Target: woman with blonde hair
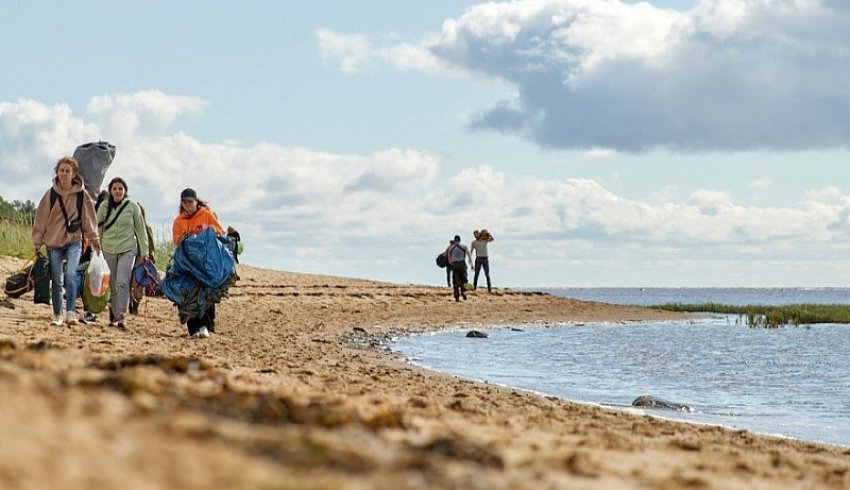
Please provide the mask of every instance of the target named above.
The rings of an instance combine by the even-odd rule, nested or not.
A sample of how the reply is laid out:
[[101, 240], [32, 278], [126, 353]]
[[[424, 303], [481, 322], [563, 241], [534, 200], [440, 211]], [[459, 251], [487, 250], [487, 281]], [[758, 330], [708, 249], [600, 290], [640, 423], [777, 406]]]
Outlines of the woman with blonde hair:
[[[76, 300], [79, 293], [76, 282], [76, 276], [81, 253], [83, 235], [90, 240], [95, 250], [102, 250], [97, 231], [94, 205], [84, 187], [83, 181], [80, 175], [78, 162], [72, 157], [65, 156], [55, 164], [53, 183], [38, 204], [32, 230], [32, 240], [35, 252], [39, 253], [42, 246], [46, 246], [48, 252], [51, 274], [51, 298], [53, 314], [51, 325], [60, 326], [67, 322], [69, 325], [77, 323]], [[65, 300], [65, 307], [63, 311], [63, 295]]]

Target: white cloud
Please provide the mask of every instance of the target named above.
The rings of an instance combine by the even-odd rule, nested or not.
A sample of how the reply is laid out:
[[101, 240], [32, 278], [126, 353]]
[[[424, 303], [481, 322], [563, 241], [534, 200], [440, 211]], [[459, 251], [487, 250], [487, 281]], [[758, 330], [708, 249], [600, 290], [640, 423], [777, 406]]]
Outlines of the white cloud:
[[131, 136], [139, 135], [162, 136], [174, 122], [178, 116], [184, 113], [194, 114], [200, 112], [205, 106], [204, 102], [194, 97], [168, 95], [156, 90], [138, 92], [132, 95], [114, 94], [95, 97], [91, 99], [87, 106], [88, 112], [98, 117], [103, 121], [104, 127], [113, 139], [126, 135]]
[[601, 159], [608, 158], [617, 154], [616, 150], [603, 148], [592, 148], [584, 152], [585, 156], [592, 159]]
[[[473, 123], [473, 128], [519, 133], [545, 147], [582, 149], [605, 148], [635, 152], [661, 147], [690, 151], [835, 148], [850, 146], [850, 127], [845, 123], [850, 109], [850, 52], [843, 48], [850, 42], [850, 10], [843, 2], [818, 0], [703, 0], [688, 12], [658, 8], [646, 2], [627, 4], [618, 0], [529, 0], [518, 2], [492, 2], [476, 5], [457, 18], [445, 20], [439, 34], [426, 36], [417, 48], [405, 44], [399, 53], [418, 53], [404, 57], [380, 55], [407, 69], [415, 67], [431, 74], [447, 72], [446, 64], [470, 74], [503, 80], [515, 86], [518, 94], [515, 100], [495, 101], [491, 108], [481, 111]], [[392, 48], [375, 48], [376, 53], [392, 52]]]
[[753, 191], [763, 191], [769, 189], [772, 183], [771, 178], [765, 177], [752, 182], [748, 186], [749, 189]]
[[[592, 179], [545, 180], [535, 177], [511, 180], [493, 167], [459, 168], [442, 167], [435, 156], [409, 149], [391, 149], [365, 154], [342, 154], [264, 143], [251, 146], [207, 143], [163, 125], [176, 119], [175, 104], [151, 104], [144, 96], [109, 96], [126, 112], [125, 117], [162, 122], [153, 132], [148, 125], [124, 126], [120, 143], [109, 138], [112, 110], [90, 112], [91, 121], [75, 117], [66, 105], [49, 106], [31, 100], [0, 104], [0, 173], [19, 177], [0, 181], [0, 197], [38, 200], [49, 185], [54, 160], [96, 136], [116, 143], [118, 153], [106, 179], [119, 175], [128, 180], [131, 196], [144, 204], [153, 223], [167, 230], [175, 214], [180, 190], [191, 186], [210, 202], [225, 224], [235, 224], [248, 239], [247, 263], [268, 267], [363, 276], [365, 271], [390, 270], [412, 275], [420, 266], [405, 269], [413, 254], [429, 255], [456, 232], [466, 237], [472, 229], [486, 227], [499, 238], [493, 256], [504, 262], [532, 260], [541, 252], [556, 260], [548, 268], [565, 267], [578, 256], [584, 264], [614, 260], [644, 264], [649, 260], [683, 261], [704, 260], [749, 260], [755, 252], [777, 261], [787, 255], [790, 263], [815, 256], [820, 260], [850, 255], [850, 196], [838, 188], [815, 189], [804, 194], [794, 206], [768, 207], [741, 204], [722, 191], [698, 188], [684, 201], [675, 199], [671, 191], [640, 199], [621, 197]], [[200, 107], [192, 98], [184, 109]], [[514, 272], [522, 279], [525, 270]]]
[[368, 39], [362, 35], [349, 35], [339, 34], [327, 29], [318, 29], [316, 34], [322, 56], [325, 61], [338, 63], [344, 73], [355, 73], [365, 64], [369, 62], [372, 57], [372, 48]]

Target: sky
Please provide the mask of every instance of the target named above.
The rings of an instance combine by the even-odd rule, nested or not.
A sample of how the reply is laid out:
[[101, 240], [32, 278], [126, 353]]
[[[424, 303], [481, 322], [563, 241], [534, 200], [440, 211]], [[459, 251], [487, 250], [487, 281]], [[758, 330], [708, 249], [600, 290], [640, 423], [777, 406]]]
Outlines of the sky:
[[246, 245], [242, 261], [256, 267], [418, 284], [444, 284], [445, 274], [433, 261], [456, 233], [468, 245], [475, 229], [487, 228], [496, 239], [489, 246], [494, 287], [670, 286], [821, 287], [850, 285], [850, 3], [836, 0], [528, 0], [480, 3], [460, 0], [267, 1], [27, 2], [0, 0], [0, 67], [0, 197], [38, 201], [50, 185], [55, 162], [84, 142], [105, 140], [118, 148], [106, 178], [126, 178], [130, 197], [145, 205], [150, 222], [164, 240], [177, 211], [181, 189], [192, 186], [225, 224], [238, 228]]

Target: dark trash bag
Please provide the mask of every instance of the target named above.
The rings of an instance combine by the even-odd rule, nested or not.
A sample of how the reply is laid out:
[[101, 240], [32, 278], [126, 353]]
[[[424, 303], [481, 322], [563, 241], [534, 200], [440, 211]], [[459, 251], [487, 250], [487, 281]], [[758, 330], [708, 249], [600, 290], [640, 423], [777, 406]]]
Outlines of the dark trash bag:
[[48, 256], [39, 253], [36, 258], [32, 269], [34, 296], [33, 300], [35, 304], [50, 304], [51, 298], [51, 276]]
[[115, 146], [107, 142], [100, 141], [94, 142], [86, 143], [77, 147], [73, 155], [79, 165], [79, 173], [83, 180], [85, 189], [93, 200], [96, 200], [105, 176], [107, 170], [111, 164], [115, 156], [116, 150]]
[[436, 265], [441, 268], [444, 268], [448, 266], [448, 260], [445, 254], [446, 253], [442, 253], [436, 257]]
[[32, 274], [33, 263], [35, 257], [33, 257], [20, 269], [15, 273], [8, 277], [5, 282], [4, 291], [6, 295], [12, 298], [18, 298], [33, 289]]

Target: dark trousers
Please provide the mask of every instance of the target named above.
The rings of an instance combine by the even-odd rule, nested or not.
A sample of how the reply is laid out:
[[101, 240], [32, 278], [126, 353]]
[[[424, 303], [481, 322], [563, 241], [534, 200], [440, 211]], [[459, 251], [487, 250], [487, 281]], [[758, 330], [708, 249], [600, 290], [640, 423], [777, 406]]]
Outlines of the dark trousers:
[[487, 284], [488, 292], [492, 291], [491, 290], [491, 283], [489, 271], [489, 262], [488, 257], [476, 257], [474, 267], [474, 275], [473, 286], [477, 289], [477, 283], [480, 271], [483, 267], [485, 274]]
[[187, 326], [189, 335], [193, 335], [202, 327], [206, 327], [210, 333], [214, 333], [214, 325], [216, 312], [215, 311], [215, 304], [213, 304], [201, 315], [198, 317], [188, 319]]
[[450, 287], [452, 286], [451, 275], [452, 277], [452, 269], [449, 265], [446, 268], [446, 274], [447, 286]]
[[461, 295], [466, 300], [466, 296], [464, 286], [468, 281], [467, 269], [465, 261], [451, 263], [450, 267], [452, 270], [452, 277], [454, 297], [457, 301]]

